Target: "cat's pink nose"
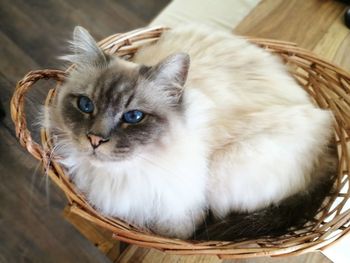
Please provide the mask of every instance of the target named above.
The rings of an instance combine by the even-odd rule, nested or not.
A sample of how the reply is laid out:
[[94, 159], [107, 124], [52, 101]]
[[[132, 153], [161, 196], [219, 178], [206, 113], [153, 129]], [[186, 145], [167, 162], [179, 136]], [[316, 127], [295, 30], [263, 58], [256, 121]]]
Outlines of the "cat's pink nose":
[[109, 141], [109, 139], [104, 138], [100, 136], [92, 134], [87, 134], [87, 136], [91, 144], [91, 145], [94, 149], [96, 148], [103, 143]]

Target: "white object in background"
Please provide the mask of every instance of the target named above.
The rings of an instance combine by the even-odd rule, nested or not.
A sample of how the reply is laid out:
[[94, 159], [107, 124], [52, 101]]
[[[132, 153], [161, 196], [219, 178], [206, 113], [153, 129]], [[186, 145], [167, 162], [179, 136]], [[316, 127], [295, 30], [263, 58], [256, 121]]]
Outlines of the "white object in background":
[[173, 27], [177, 26], [177, 25], [190, 22], [207, 24], [208, 25], [221, 28], [230, 32], [261, 0], [222, 0], [218, 1], [212, 0], [174, 0], [151, 22], [151, 26], [159, 25]]
[[338, 241], [334, 244], [322, 251], [322, 253], [335, 263], [346, 263], [350, 262], [350, 235], [345, 235], [347, 236], [343, 237]]

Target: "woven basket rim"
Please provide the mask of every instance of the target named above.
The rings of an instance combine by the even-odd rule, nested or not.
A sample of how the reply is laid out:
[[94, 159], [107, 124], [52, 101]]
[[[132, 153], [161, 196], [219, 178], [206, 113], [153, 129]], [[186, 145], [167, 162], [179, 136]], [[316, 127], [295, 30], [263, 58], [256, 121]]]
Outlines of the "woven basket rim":
[[[209, 241], [204, 242], [179, 240], [162, 237], [143, 232], [132, 226], [120, 220], [102, 216], [75, 190], [73, 185], [65, 175], [61, 166], [55, 161], [50, 159], [51, 146], [48, 132], [44, 128], [41, 132], [42, 144], [38, 144], [32, 139], [31, 134], [27, 127], [24, 108], [24, 100], [26, 92], [40, 79], [55, 79], [60, 85], [67, 73], [63, 71], [46, 69], [29, 72], [17, 85], [11, 101], [11, 116], [16, 128], [16, 134], [22, 146], [26, 148], [35, 158], [43, 162], [47, 175], [57, 184], [66, 195], [70, 206], [70, 211], [112, 232], [114, 238], [136, 245], [159, 249], [169, 253], [184, 254], [204, 254], [217, 255], [222, 258], [246, 258], [264, 256], [279, 256], [294, 255], [322, 249], [332, 244], [350, 232], [350, 228], [347, 224], [350, 219], [350, 210], [338, 213], [332, 221], [323, 223], [317, 231], [304, 235], [289, 236], [273, 239], [264, 238], [239, 242]], [[313, 78], [318, 74], [324, 74], [325, 80], [320, 79], [331, 86], [336, 97], [328, 98], [329, 94], [319, 99], [320, 94], [310, 90], [309, 94], [314, 97], [317, 103], [323, 107], [327, 107], [333, 111], [337, 124], [338, 146], [342, 149], [342, 154], [339, 158], [340, 166], [338, 185], [345, 178], [348, 182], [348, 177], [344, 178], [343, 167], [347, 171], [350, 163], [347, 153], [348, 131], [350, 131], [350, 117], [343, 113], [339, 113], [342, 109], [339, 105], [345, 108], [345, 102], [350, 111], [350, 98], [348, 94], [350, 90], [350, 74], [344, 70], [308, 51], [298, 47], [293, 43], [275, 40], [254, 38], [250, 37], [250, 41], [272, 52], [276, 53], [289, 62], [298, 66], [302, 70], [310, 70], [309, 74]], [[120, 56], [132, 56], [139, 46], [157, 40], [163, 32], [170, 29], [165, 27], [147, 27], [121, 34], [114, 34], [100, 41], [99, 45], [106, 52]], [[47, 95], [46, 104], [50, 103], [55, 94], [55, 89], [51, 89]], [[299, 82], [303, 80], [302, 72], [296, 73], [295, 77]], [[350, 199], [350, 189], [344, 198]]]

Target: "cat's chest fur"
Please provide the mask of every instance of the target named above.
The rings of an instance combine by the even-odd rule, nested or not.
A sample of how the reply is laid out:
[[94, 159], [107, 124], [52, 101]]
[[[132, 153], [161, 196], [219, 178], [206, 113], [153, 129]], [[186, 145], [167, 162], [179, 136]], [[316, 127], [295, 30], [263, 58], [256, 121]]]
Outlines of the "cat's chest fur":
[[[123, 219], [140, 227], [146, 227], [156, 231], [186, 238], [204, 218], [208, 207], [206, 194], [208, 174], [208, 146], [202, 142], [209, 132], [203, 126], [206, 119], [206, 114], [196, 106], [189, 107], [193, 110], [187, 114], [197, 114], [199, 118], [187, 125], [172, 129], [172, 133], [163, 141], [164, 146], [137, 154], [131, 160], [118, 163], [110, 163], [106, 162], [96, 163], [73, 154], [63, 161], [78, 189], [85, 194], [89, 202], [103, 214], [110, 215]], [[175, 223], [183, 225], [173, 233]], [[169, 224], [169, 229], [158, 229]]]

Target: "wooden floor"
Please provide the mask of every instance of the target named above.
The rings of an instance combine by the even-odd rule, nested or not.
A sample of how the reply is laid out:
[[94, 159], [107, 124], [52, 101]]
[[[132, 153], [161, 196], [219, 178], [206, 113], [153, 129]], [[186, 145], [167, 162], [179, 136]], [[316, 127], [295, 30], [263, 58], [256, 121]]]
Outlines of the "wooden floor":
[[[146, 25], [170, 0], [121, 0], [117, 1], [105, 0], [77, 0], [73, 1], [63, 0], [16, 0], [2, 1], [0, 3], [0, 99], [5, 108], [7, 115], [0, 125], [0, 262], [111, 262], [95, 246], [88, 241], [73, 227], [63, 219], [61, 215], [65, 204], [64, 196], [48, 181], [44, 180], [38, 164], [17, 142], [8, 109], [10, 98], [17, 80], [30, 70], [41, 68], [57, 67], [58, 63], [55, 57], [64, 53], [65, 39], [69, 39], [73, 27], [78, 24], [88, 28], [97, 39], [101, 38], [116, 32], [121, 32]], [[346, 7], [339, 2], [331, 0], [263, 0], [233, 31], [240, 34], [287, 40], [296, 43], [325, 57], [350, 71], [350, 31], [342, 25], [342, 17]], [[330, 262], [319, 254], [310, 254], [286, 259], [228, 260], [222, 261], [215, 257], [182, 257], [162, 254], [162, 252], [130, 246], [122, 255], [119, 262], [253, 262], [261, 263], [270, 262]], [[45, 90], [32, 92], [28, 102], [29, 119], [34, 120], [38, 102], [44, 97]]]
[[[121, 0], [117, 1], [101, 0], [76, 0], [72, 1], [64, 0], [2, 0], [0, 4], [0, 99], [6, 111], [7, 116], [0, 124], [0, 262], [110, 262], [107, 258], [61, 216], [66, 200], [59, 190], [44, 179], [40, 170], [36, 171], [38, 164], [18, 143], [14, 133], [14, 129], [9, 116], [9, 101], [17, 81], [27, 72], [34, 69], [57, 67], [58, 61], [54, 58], [63, 53], [66, 45], [65, 40], [69, 39], [74, 26], [79, 24], [89, 29], [98, 40], [113, 33], [126, 31], [146, 25], [170, 0]], [[33, 115], [37, 109], [34, 105], [39, 103], [45, 92], [32, 93], [28, 111], [31, 119], [36, 119]]]

